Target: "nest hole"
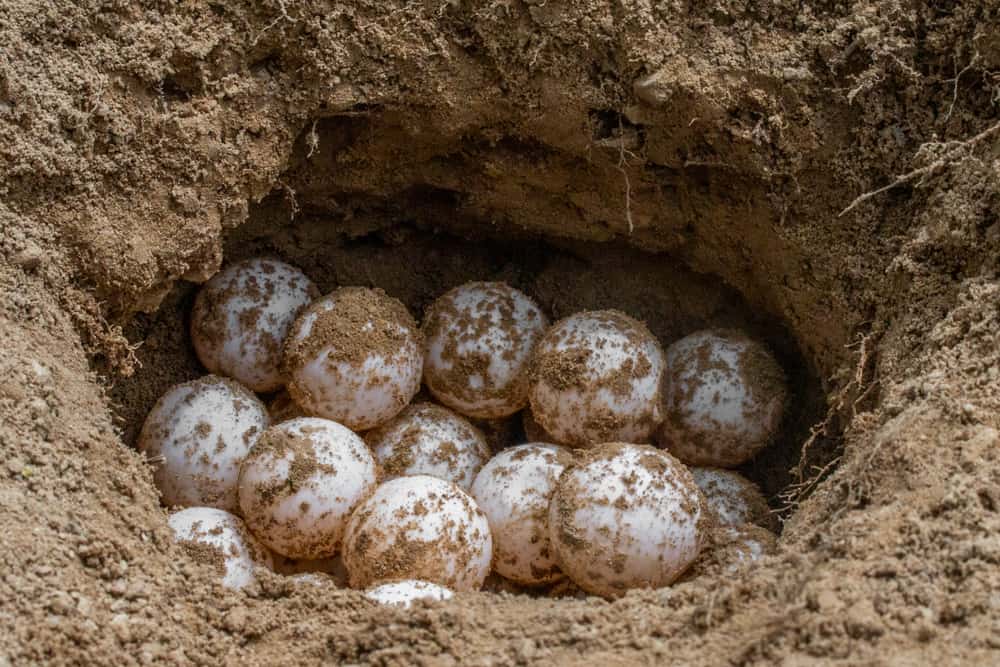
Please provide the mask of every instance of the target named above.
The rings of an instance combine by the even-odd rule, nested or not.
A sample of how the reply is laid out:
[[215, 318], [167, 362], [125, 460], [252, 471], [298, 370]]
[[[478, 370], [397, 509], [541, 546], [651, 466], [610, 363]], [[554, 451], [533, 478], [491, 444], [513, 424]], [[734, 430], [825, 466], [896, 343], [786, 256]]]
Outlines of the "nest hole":
[[[665, 347], [691, 332], [708, 327], [735, 327], [768, 344], [788, 375], [791, 401], [778, 439], [739, 471], [758, 484], [781, 519], [787, 521], [795, 511], [785, 501], [787, 491], [801, 482], [801, 470], [829, 469], [840, 447], [835, 435], [813, 440], [803, 461], [803, 446], [828, 409], [821, 363], [774, 296], [776, 284], [790, 278], [774, 266], [808, 265], [808, 258], [786, 257], [761, 230], [773, 223], [774, 209], [765, 203], [767, 186], [746, 175], [721, 175], [699, 164], [683, 170], [647, 163], [624, 191], [623, 144], [610, 152], [595, 144], [595, 157], [573, 157], [520, 137], [481, 136], [456, 147], [423, 142], [418, 131], [387, 112], [377, 119], [367, 111], [308, 123], [295, 146], [289, 167], [266, 196], [250, 205], [248, 221], [228, 233], [224, 248], [225, 263], [262, 255], [274, 256], [301, 267], [324, 293], [344, 284], [377, 287], [405, 303], [417, 319], [435, 298], [456, 285], [475, 280], [504, 281], [534, 297], [554, 320], [584, 309], [617, 308], [645, 322]], [[198, 285], [182, 281], [174, 286], [155, 313], [135, 315], [127, 329], [130, 340], [143, 342], [136, 352], [142, 367], [131, 377], [119, 380], [109, 389], [126, 442], [133, 446], [147, 412], [166, 388], [204, 374], [188, 337], [189, 316]], [[603, 120], [603, 142], [634, 140]], [[631, 221], [623, 215], [624, 195], [631, 197]], [[523, 436], [515, 415], [514, 437]]]

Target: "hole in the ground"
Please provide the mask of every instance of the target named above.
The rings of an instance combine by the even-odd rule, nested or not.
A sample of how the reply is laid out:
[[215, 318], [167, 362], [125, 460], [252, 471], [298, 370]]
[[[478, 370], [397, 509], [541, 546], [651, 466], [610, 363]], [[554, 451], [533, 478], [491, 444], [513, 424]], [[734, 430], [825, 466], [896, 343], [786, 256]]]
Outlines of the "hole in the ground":
[[[696, 330], [712, 327], [736, 328], [767, 344], [788, 374], [790, 403], [778, 440], [738, 470], [761, 487], [775, 511], [789, 518], [780, 497], [797, 480], [790, 472], [801, 464], [802, 446], [826, 411], [824, 388], [815, 362], [800, 345], [802, 338], [764, 295], [789, 278], [755, 255], [761, 225], [752, 207], [758, 203], [755, 183], [736, 177], [724, 183], [712, 169], [654, 170], [662, 183], [639, 195], [669, 216], [678, 208], [712, 206], [713, 226], [704, 211], [678, 217], [671, 233], [685, 237], [671, 252], [626, 235], [561, 234], [558, 223], [523, 224], [523, 216], [506, 216], [494, 196], [483, 197], [483, 173], [492, 179], [493, 190], [548, 199], [534, 214], [550, 213], [556, 190], [541, 192], [525, 181], [521, 160], [558, 175], [569, 166], [542, 147], [519, 139], [470, 143], [469, 147], [441, 151], [406, 142], [400, 128], [390, 118], [377, 127], [365, 116], [319, 122], [318, 141], [301, 138], [293, 165], [272, 194], [251, 207], [249, 220], [230, 234], [224, 250], [227, 263], [262, 255], [276, 256], [302, 268], [324, 293], [343, 285], [379, 287], [403, 302], [418, 319], [430, 302], [450, 288], [474, 280], [504, 281], [534, 297], [554, 320], [581, 310], [616, 308], [644, 321], [665, 346]], [[179, 283], [155, 314], [135, 317], [129, 338], [145, 342], [138, 352], [143, 367], [130, 379], [119, 381], [110, 391], [121, 418], [125, 442], [134, 443], [147, 411], [169, 386], [203, 375], [187, 334], [196, 285]], [[835, 439], [813, 441], [805, 469], [820, 469], [835, 457]], [[574, 206], [583, 212], [568, 224], [587, 230], [586, 219], [597, 220], [600, 207], [580, 198]], [[395, 154], [400, 163], [376, 168], [366, 146], [382, 156]], [[511, 199], [510, 208], [522, 213], [531, 202]], [[514, 420], [513, 439], [522, 437], [519, 420]], [[664, 190], [677, 201], [662, 202]], [[609, 136], [613, 138], [620, 125], [615, 120]], [[473, 163], [477, 170], [456, 174]], [[414, 168], [415, 153], [424, 171]], [[380, 181], [367, 180], [377, 170]], [[630, 241], [654, 250], [635, 248]]]

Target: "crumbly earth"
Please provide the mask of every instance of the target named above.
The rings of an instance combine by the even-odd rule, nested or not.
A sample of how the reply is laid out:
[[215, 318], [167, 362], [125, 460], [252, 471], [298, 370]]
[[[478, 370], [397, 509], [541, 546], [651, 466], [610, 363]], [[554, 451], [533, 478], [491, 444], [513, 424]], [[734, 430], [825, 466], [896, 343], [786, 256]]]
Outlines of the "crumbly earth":
[[[0, 663], [355, 663], [641, 663], [990, 664], [999, 648], [1000, 526], [1000, 215], [997, 2], [905, 3], [895, 0], [625, 4], [577, 3], [245, 2], [119, 3], [13, 0], [0, 7], [0, 523]], [[647, 323], [665, 344], [704, 326], [741, 327], [766, 340], [790, 375], [790, 394], [800, 408], [783, 436], [744, 471], [763, 486], [786, 521], [777, 554], [743, 576], [699, 579], [615, 601], [480, 593], [405, 612], [377, 607], [355, 592], [300, 585], [273, 575], [252, 595], [225, 593], [210, 583], [215, 573], [173, 544], [147, 466], [130, 446], [146, 411], [167, 386], [201, 374], [184, 332], [192, 286], [216, 271], [224, 251], [233, 260], [267, 249], [302, 267], [325, 292], [340, 284], [379, 285], [418, 312], [438, 294], [466, 280], [505, 280], [531, 294], [554, 319], [584, 308], [618, 308]], [[855, 197], [921, 169], [843, 214]]]

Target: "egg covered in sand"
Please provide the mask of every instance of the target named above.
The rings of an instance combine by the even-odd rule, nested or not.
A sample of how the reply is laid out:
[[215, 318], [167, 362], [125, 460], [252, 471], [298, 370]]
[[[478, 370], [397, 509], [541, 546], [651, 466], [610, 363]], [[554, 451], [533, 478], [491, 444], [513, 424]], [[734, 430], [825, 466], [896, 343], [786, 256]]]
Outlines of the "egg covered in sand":
[[583, 311], [560, 320], [548, 330], [538, 347], [533, 363], [533, 377], [529, 395], [532, 415], [539, 425], [560, 444], [582, 448], [613, 441], [643, 443], [649, 441], [660, 420], [660, 385], [664, 364], [663, 353], [657, 340], [642, 323], [618, 311]]
[[430, 582], [410, 579], [378, 585], [366, 591], [365, 596], [369, 599], [384, 605], [408, 608], [417, 600], [445, 601], [453, 597], [453, 592], [446, 588]]
[[344, 426], [329, 420], [308, 417], [293, 419], [271, 427], [264, 432], [243, 463], [239, 476], [239, 499], [242, 512], [251, 531], [272, 550], [289, 558], [314, 559], [332, 556], [339, 548], [346, 522], [352, 509], [376, 487], [376, 463], [362, 439]]
[[537, 344], [548, 325], [547, 317], [530, 297], [502, 282], [472, 282], [453, 289], [437, 299], [426, 311], [422, 329], [425, 339], [424, 380], [431, 393], [443, 404], [467, 416], [478, 418], [494, 418], [512, 415], [527, 404], [529, 362]]
[[431, 476], [419, 475], [399, 478], [384, 483], [356, 509], [349, 520], [344, 540], [343, 556], [352, 588], [366, 588], [381, 583], [404, 579], [417, 579], [441, 585], [456, 591], [478, 590], [489, 572], [492, 555], [492, 540], [488, 521], [473, 499], [455, 484]]
[[190, 507], [171, 514], [168, 519], [168, 525], [173, 532], [175, 540], [192, 559], [215, 568], [219, 576], [220, 583], [227, 588], [242, 589], [255, 581], [255, 570], [259, 567], [271, 568], [272, 564], [271, 554], [249, 531], [240, 518], [226, 511], [207, 507]]
[[234, 512], [238, 508], [236, 485], [239, 468], [250, 449], [269, 424], [269, 418], [265, 407], [253, 393], [234, 381], [211, 375], [171, 387], [159, 400], [147, 416], [136, 445], [154, 467], [154, 480], [166, 505], [216, 507]]
[[709, 508], [714, 512], [720, 525], [735, 526], [751, 523], [773, 530], [776, 526], [776, 519], [759, 487], [741, 474], [728, 469], [701, 467], [690, 467], [693, 478], [705, 497]]
[[288, 389], [290, 395], [307, 413], [336, 421], [353, 430], [367, 430], [395, 416], [407, 405], [419, 389], [423, 359], [421, 336], [416, 323], [403, 304], [380, 290], [357, 287], [345, 287], [336, 290], [316, 301], [296, 320], [286, 341], [283, 365], [289, 378]]
[[580, 461], [565, 471], [559, 480], [550, 505], [550, 532], [557, 560], [563, 572], [585, 591], [608, 598], [618, 597], [633, 588], [656, 588], [669, 585], [697, 558], [707, 538], [711, 523], [704, 507], [705, 501], [686, 467], [669, 454], [649, 446], [618, 443], [608, 443], [582, 453]]
[[429, 403], [417, 403], [409, 406], [393, 419], [365, 434], [365, 440], [382, 469], [386, 480], [402, 476], [424, 474], [453, 482], [466, 491], [470, 488], [476, 474], [489, 458], [490, 452], [483, 433], [464, 418], [446, 408]]
[[775, 359], [764, 346], [740, 333], [729, 330], [708, 330], [692, 334], [670, 345], [666, 353], [667, 365], [663, 389], [664, 421], [657, 434], [658, 443], [689, 465], [735, 467], [749, 460], [775, 437], [781, 423], [787, 392], [785, 375]]
[[562, 577], [553, 552], [549, 534], [548, 506], [557, 481], [565, 469], [573, 460], [573, 454], [567, 449], [553, 445], [530, 443], [509, 448], [499, 453], [486, 464], [476, 477], [471, 493], [487, 517], [493, 536], [494, 570], [507, 579], [523, 585], [541, 585], [553, 582]]
[[254, 391], [267, 392], [276, 390], [286, 382], [281, 372], [282, 347], [291, 325], [302, 310], [319, 295], [318, 289], [298, 268], [277, 260], [262, 258], [246, 260], [232, 265], [216, 274], [199, 290], [192, 312], [190, 331], [194, 347], [200, 361], [210, 372], [235, 379]]

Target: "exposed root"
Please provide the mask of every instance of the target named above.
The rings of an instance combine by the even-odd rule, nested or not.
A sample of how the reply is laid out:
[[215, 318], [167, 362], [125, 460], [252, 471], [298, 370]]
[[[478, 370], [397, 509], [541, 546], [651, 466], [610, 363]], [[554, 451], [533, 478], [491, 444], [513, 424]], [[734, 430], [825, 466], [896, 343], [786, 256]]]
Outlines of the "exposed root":
[[1000, 131], [1000, 121], [967, 140], [950, 142], [926, 144], [921, 148], [938, 146], [946, 148], [944, 154], [929, 164], [898, 177], [892, 182], [882, 187], [858, 196], [852, 203], [839, 213], [838, 218], [843, 216], [861, 204], [877, 196], [897, 187], [919, 179], [918, 185], [923, 185], [932, 177], [938, 174], [964, 154], [968, 149], [990, 137]]
[[874, 330], [863, 335], [854, 343], [847, 345], [848, 349], [858, 347], [858, 358], [850, 381], [834, 394], [834, 399], [822, 421], [810, 428], [810, 435], [803, 444], [798, 462], [791, 472], [797, 481], [792, 483], [778, 496], [782, 506], [775, 512], [781, 514], [797, 509], [801, 503], [832, 470], [842, 458], [838, 456], [821, 466], [809, 464], [810, 450], [819, 438], [830, 435], [835, 420], [845, 413], [846, 408], [850, 407], [850, 419], [857, 417], [860, 405], [871, 395], [879, 380], [871, 375], [875, 374], [873, 365], [875, 344], [880, 333]]

